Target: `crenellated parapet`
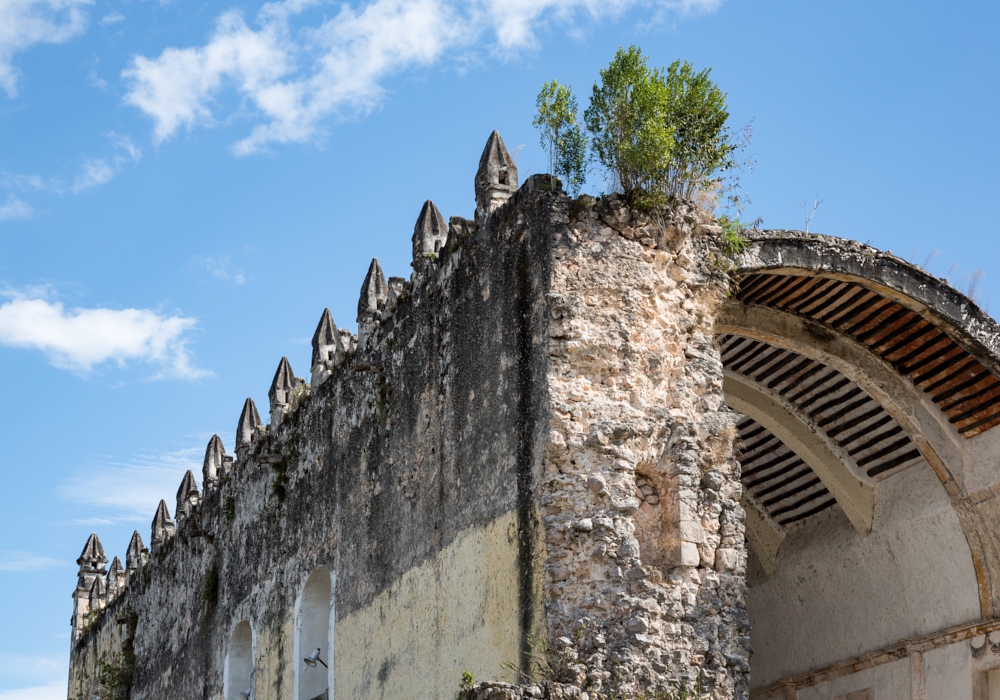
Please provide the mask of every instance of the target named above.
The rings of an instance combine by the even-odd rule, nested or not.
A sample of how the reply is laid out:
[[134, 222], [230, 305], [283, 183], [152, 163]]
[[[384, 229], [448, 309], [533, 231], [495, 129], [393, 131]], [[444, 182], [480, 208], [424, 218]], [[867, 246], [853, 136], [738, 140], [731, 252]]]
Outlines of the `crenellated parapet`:
[[[738, 527], [697, 547], [666, 531], [675, 505], [686, 516], [736, 523], [729, 412], [697, 374], [684, 385], [685, 347], [710, 357], [711, 299], [723, 297], [722, 273], [691, 263], [690, 239], [699, 225], [686, 209], [673, 229], [631, 210], [620, 198], [570, 200], [554, 177], [536, 174], [519, 187], [517, 166], [497, 132], [486, 143], [475, 178], [476, 209], [472, 217], [446, 216], [428, 199], [415, 216], [410, 277], [388, 276], [375, 258], [361, 283], [354, 336], [323, 309], [314, 331], [307, 383], [282, 356], [269, 387], [266, 425], [249, 397], [242, 407], [231, 458], [217, 434], [207, 444], [200, 490], [191, 471], [182, 477], [173, 520], [164, 500], [156, 509], [147, 552], [137, 531], [130, 542], [125, 568], [79, 590], [83, 609], [106, 609], [101, 639], [76, 644], [71, 674], [83, 700], [91, 699], [103, 644], [127, 644], [112, 635], [109, 620], [138, 620], [132, 644], [138, 659], [135, 700], [165, 696], [273, 700], [332, 698], [319, 675], [336, 666], [338, 700], [374, 697], [454, 698], [464, 670], [509, 681], [524, 680], [544, 648], [566, 693], [610, 689], [611, 678], [659, 692], [669, 678], [693, 678], [705, 658], [698, 644], [719, 650], [705, 678], [730, 691], [741, 683], [740, 623], [725, 626], [738, 616], [742, 534]], [[680, 452], [686, 469], [719, 469], [710, 486], [725, 492], [709, 504], [687, 472], [678, 477]], [[697, 644], [673, 640], [685, 614], [700, 622]], [[685, 502], [671, 502], [666, 491], [683, 480]], [[660, 323], [680, 307], [684, 322]], [[713, 596], [727, 600], [721, 614]]]

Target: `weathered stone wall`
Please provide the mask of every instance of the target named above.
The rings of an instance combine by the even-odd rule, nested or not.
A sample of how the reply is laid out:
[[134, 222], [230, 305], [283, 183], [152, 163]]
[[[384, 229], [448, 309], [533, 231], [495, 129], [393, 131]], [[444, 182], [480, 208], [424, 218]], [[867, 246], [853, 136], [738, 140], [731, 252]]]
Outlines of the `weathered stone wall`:
[[546, 528], [548, 619], [556, 676], [588, 691], [632, 697], [633, 693], [665, 691], [686, 680], [689, 688], [699, 683], [726, 698], [745, 694], [749, 632], [743, 608], [745, 560], [739, 469], [732, 452], [734, 416], [723, 403], [721, 363], [713, 343], [714, 318], [727, 289], [726, 260], [719, 252], [720, 232], [699, 211], [683, 209], [652, 217], [630, 210], [615, 198], [604, 198], [593, 209], [566, 203], [567, 222], [553, 234], [549, 343], [550, 429], [539, 499]]
[[[544, 221], [533, 220], [529, 236], [523, 226], [496, 226], [457, 242], [403, 292], [392, 315], [385, 311], [366, 350], [338, 365], [318, 388], [302, 387], [277, 429], [259, 430], [249, 453], [185, 521], [169, 544], [153, 551], [148, 565], [129, 582], [118, 604], [138, 614], [134, 645], [138, 663], [131, 698], [217, 698], [222, 689], [224, 659], [231, 631], [242, 619], [252, 623], [256, 654], [255, 699], [290, 699], [301, 660], [294, 657], [295, 602], [308, 575], [321, 565], [336, 573], [335, 679], [338, 697], [455, 697], [463, 669], [484, 677], [512, 677], [500, 664], [521, 665], [529, 634], [546, 636], [541, 594], [542, 544], [533, 493], [548, 427], [546, 382], [548, 243]], [[90, 700], [99, 690], [89, 659], [101, 655], [116, 664], [116, 640], [90, 634], [73, 651], [71, 698]], [[546, 216], [545, 196], [535, 196], [528, 216]]]
[[[718, 227], [688, 208], [651, 217], [632, 211], [617, 198], [571, 200], [547, 177], [535, 176], [494, 211], [452, 225], [445, 248], [418, 261], [417, 275], [362, 324], [361, 350], [324, 370], [325, 382], [299, 387], [279, 422], [257, 432], [252, 447], [130, 582], [115, 607], [136, 613], [134, 698], [220, 698], [226, 649], [234, 626], [245, 620], [253, 626], [256, 700], [293, 698], [303, 650], [295, 648], [295, 604], [309, 574], [322, 566], [335, 574], [335, 698], [455, 698], [462, 673], [523, 683], [495, 697], [646, 697], [686, 681], [725, 697], [745, 697], [749, 652], [744, 602], [745, 557], [738, 465], [733, 456], [733, 416], [723, 403], [721, 362], [712, 340], [714, 319], [728, 287]], [[94, 630], [73, 650], [70, 698], [88, 700], [100, 689], [92, 670], [99, 656], [114, 664], [125, 641]], [[490, 697], [501, 687], [490, 684], [466, 691], [466, 698]]]

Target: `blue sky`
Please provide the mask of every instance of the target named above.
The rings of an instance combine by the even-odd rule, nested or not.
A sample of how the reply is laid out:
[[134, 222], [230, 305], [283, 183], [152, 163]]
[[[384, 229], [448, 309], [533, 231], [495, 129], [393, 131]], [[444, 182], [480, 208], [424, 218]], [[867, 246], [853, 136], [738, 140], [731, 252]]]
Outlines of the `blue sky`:
[[[1000, 189], [998, 5], [986, 2], [666, 0], [381, 0], [343, 5], [315, 0], [235, 4], [172, 0], [0, 0], [0, 386], [4, 484], [0, 531], [0, 700], [64, 698], [75, 561], [90, 531], [98, 532], [110, 556], [123, 554], [133, 528], [147, 539], [155, 505], [162, 496], [170, 506], [185, 469], [199, 470], [206, 442], [218, 431], [230, 452], [240, 408], [248, 395], [266, 410], [268, 384], [283, 354], [300, 376], [308, 377], [309, 339], [325, 306], [339, 325], [353, 328], [359, 288], [371, 257], [378, 256], [387, 274], [408, 276], [411, 231], [423, 200], [432, 198], [446, 215], [473, 215], [473, 175], [487, 135], [497, 128], [517, 157], [522, 179], [548, 163], [531, 126], [535, 94], [547, 79], [573, 85], [584, 107], [593, 81], [619, 45], [637, 43], [657, 66], [681, 57], [707, 68], [728, 95], [734, 129], [753, 121], [756, 168], [741, 180], [753, 203], [747, 212], [770, 228], [803, 228], [802, 203], [821, 198], [811, 230], [862, 240], [920, 262], [964, 288], [982, 272], [978, 298], [1000, 304], [996, 192]], [[585, 189], [599, 193], [603, 184], [595, 176]]]

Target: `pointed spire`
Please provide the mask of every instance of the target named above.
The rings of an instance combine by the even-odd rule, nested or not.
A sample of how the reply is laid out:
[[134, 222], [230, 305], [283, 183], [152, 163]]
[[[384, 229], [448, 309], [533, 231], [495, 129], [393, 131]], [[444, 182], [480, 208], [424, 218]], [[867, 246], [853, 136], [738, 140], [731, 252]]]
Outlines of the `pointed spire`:
[[424, 203], [416, 222], [412, 239], [413, 256], [412, 267], [417, 270], [425, 268], [429, 262], [439, 255], [446, 242], [448, 231], [448, 226], [442, 214], [430, 199]]
[[282, 357], [268, 393], [270, 404], [271, 421], [273, 428], [278, 425], [282, 416], [291, 403], [293, 395], [296, 389], [304, 384], [303, 380], [296, 377], [286, 357]]
[[261, 420], [255, 405], [251, 398], [247, 398], [240, 416], [237, 430], [236, 441], [236, 447], [237, 455], [240, 456], [241, 452], [249, 449], [256, 431], [262, 424]]
[[177, 506], [175, 512], [178, 522], [190, 515], [200, 502], [200, 493], [192, 471], [188, 470], [183, 478], [177, 493]]
[[129, 572], [138, 571], [145, 563], [145, 558], [147, 554], [139, 532], [135, 530], [127, 548], [126, 557], [126, 567]]
[[89, 537], [81, 554], [77, 561], [81, 572], [88, 571], [100, 571], [103, 575], [104, 571], [104, 565], [108, 562], [103, 547], [96, 533], [92, 533]]
[[155, 549], [163, 545], [173, 537], [175, 533], [175, 525], [169, 514], [165, 501], [161, 499], [152, 523], [152, 527], [151, 546]]
[[378, 318], [388, 298], [388, 285], [376, 257], [372, 262], [362, 287], [358, 308], [358, 334], [357, 349], [359, 353], [364, 353], [378, 325]]
[[91, 612], [99, 610], [104, 607], [106, 599], [106, 586], [103, 578], [99, 577], [95, 577], [91, 585], [89, 592], [89, 611]]
[[335, 355], [337, 338], [337, 328], [328, 307], [323, 313], [312, 339], [312, 360], [311, 369], [315, 367], [322, 362], [327, 362], [333, 360]]
[[374, 258], [362, 286], [358, 309], [358, 322], [368, 316], [376, 314], [382, 309], [387, 298], [387, 286], [386, 279], [376, 258]]
[[220, 478], [226, 474], [232, 465], [232, 459], [227, 455], [220, 437], [215, 433], [208, 443], [203, 464], [203, 485], [206, 496], [217, 488]]
[[115, 556], [108, 571], [107, 580], [107, 591], [109, 600], [116, 598], [125, 585], [125, 571], [118, 556]]
[[475, 178], [476, 220], [481, 226], [489, 214], [501, 205], [518, 189], [518, 171], [513, 159], [498, 132], [494, 130], [488, 140], [480, 160], [478, 171]]

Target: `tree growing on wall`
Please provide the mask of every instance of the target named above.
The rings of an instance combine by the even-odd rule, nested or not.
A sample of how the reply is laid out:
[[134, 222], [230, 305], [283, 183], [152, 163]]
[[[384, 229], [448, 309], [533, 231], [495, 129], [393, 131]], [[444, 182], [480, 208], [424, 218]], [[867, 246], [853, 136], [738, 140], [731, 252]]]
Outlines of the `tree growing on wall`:
[[576, 121], [578, 108], [577, 101], [570, 88], [554, 81], [544, 84], [536, 99], [537, 111], [533, 123], [540, 133], [542, 147], [546, 150], [549, 158], [549, 172], [562, 178], [570, 192], [575, 195], [585, 181], [588, 139]]
[[721, 172], [733, 166], [732, 156], [737, 147], [732, 141], [727, 125], [729, 114], [725, 95], [710, 78], [711, 68], [696, 72], [690, 62], [677, 60], [667, 68], [665, 78], [666, 97], [664, 116], [667, 123], [673, 130], [673, 145], [665, 180], [665, 193], [668, 198], [691, 199], [697, 191], [711, 188]]
[[601, 70], [599, 82], [595, 83], [588, 108], [583, 115], [591, 136], [595, 157], [611, 174], [626, 197], [635, 203], [652, 207], [663, 202], [666, 192], [665, 184], [674, 147], [674, 129], [667, 121], [667, 90], [664, 78], [659, 70], [650, 68], [646, 58], [638, 47], [632, 46], [627, 50], [620, 48], [607, 68]]

